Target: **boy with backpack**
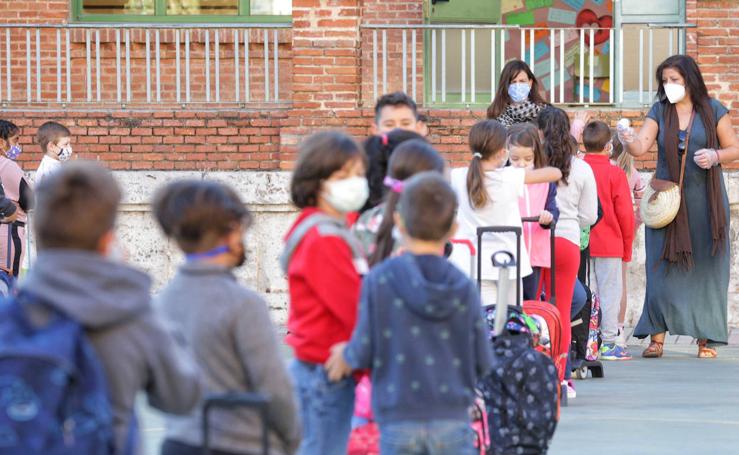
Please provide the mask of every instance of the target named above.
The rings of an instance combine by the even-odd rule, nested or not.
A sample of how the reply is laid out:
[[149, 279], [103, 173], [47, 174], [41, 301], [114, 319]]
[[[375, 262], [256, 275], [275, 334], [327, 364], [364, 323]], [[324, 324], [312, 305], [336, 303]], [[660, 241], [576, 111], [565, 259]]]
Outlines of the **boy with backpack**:
[[[151, 279], [144, 273], [109, 258], [115, 251], [115, 223], [121, 192], [110, 172], [91, 162], [73, 162], [47, 177], [38, 187], [34, 228], [37, 241], [38, 257], [15, 298], [3, 306], [0, 314], [0, 368], [3, 372], [2, 393], [17, 400], [16, 417], [0, 415], [0, 425], [11, 428], [17, 435], [12, 453], [112, 453], [129, 454], [138, 452], [138, 435], [134, 406], [137, 393], [145, 391], [152, 406], [166, 413], [186, 414], [200, 402], [201, 386], [198, 371], [190, 359], [154, 315], [150, 302]], [[26, 352], [23, 357], [7, 357], [7, 353]]]
[[408, 253], [377, 265], [364, 279], [358, 322], [350, 341], [335, 345], [326, 366], [330, 380], [336, 381], [355, 370], [370, 369], [373, 388], [372, 405], [380, 430], [380, 452], [385, 454], [412, 453], [475, 454], [471, 435], [468, 408], [473, 403], [475, 383], [491, 368], [491, 351], [476, 287], [464, 274], [447, 261], [443, 254], [446, 241], [454, 235], [457, 203], [454, 191], [439, 173], [425, 172], [408, 179], [400, 199], [396, 220]]
[[583, 130], [583, 141], [586, 151], [585, 160], [591, 167], [596, 180], [599, 201], [602, 207], [603, 215], [599, 223], [590, 232], [591, 282], [597, 290], [601, 300], [602, 315], [601, 328], [603, 342], [600, 351], [600, 358], [604, 360], [631, 360], [627, 348], [617, 343], [619, 332], [619, 314], [622, 291], [622, 263], [630, 262], [634, 235], [634, 213], [628, 181], [624, 171], [609, 161], [613, 147], [610, 128], [603, 121], [592, 121]]

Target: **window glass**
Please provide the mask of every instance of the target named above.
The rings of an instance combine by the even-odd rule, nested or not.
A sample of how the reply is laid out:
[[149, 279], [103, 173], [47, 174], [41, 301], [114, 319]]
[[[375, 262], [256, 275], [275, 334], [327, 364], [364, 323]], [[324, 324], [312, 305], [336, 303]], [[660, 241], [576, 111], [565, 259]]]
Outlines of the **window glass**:
[[82, 12], [85, 14], [121, 14], [144, 15], [153, 15], [155, 12], [155, 0], [82, 0]]
[[254, 15], [292, 15], [292, 0], [251, 0], [250, 4], [251, 14]]
[[167, 0], [167, 15], [238, 15], [238, 0]]

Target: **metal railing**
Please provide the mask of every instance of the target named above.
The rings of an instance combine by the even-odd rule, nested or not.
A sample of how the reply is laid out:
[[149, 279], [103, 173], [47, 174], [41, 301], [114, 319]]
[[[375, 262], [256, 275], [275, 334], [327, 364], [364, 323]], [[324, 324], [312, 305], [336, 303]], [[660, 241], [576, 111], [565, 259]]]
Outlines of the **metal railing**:
[[[634, 102], [644, 103], [652, 101], [655, 91], [652, 74], [655, 67], [655, 30], [667, 30], [668, 47], [664, 56], [672, 55], [675, 48], [683, 53], [685, 44], [681, 31], [696, 25], [688, 24], [627, 24], [619, 28], [548, 28], [499, 25], [448, 24], [386, 25], [363, 25], [368, 34], [363, 40], [370, 43], [372, 72], [371, 98], [375, 99], [383, 93], [401, 90], [420, 100], [417, 85], [424, 82], [423, 105], [462, 105], [485, 104], [492, 102], [495, 96], [499, 74], [507, 60], [518, 58], [527, 61], [539, 80], [544, 81], [546, 98], [550, 103], [583, 105]], [[624, 49], [628, 42], [624, 38], [625, 27], [629, 34], [639, 31], [638, 61], [630, 56], [624, 59]], [[631, 90], [625, 84], [625, 74], [638, 78], [638, 90]], [[645, 32], [648, 37], [648, 46], [644, 41]], [[645, 91], [645, 76], [649, 86]], [[455, 42], [450, 45], [452, 33]], [[648, 56], [645, 68], [645, 50]]]
[[4, 106], [57, 104], [63, 106], [114, 104], [123, 107], [162, 105], [211, 105], [263, 103], [280, 103], [285, 97], [280, 67], [286, 63], [279, 51], [289, 46], [289, 40], [279, 34], [291, 29], [291, 24], [77, 24], [53, 25], [26, 24], [0, 24], [0, 104]]

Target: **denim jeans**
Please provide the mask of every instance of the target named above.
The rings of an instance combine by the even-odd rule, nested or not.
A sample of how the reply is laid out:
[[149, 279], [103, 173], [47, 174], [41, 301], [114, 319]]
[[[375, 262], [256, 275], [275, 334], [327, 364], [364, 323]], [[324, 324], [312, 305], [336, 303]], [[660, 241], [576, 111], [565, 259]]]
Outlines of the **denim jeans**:
[[323, 365], [315, 364], [294, 360], [289, 367], [295, 386], [303, 428], [303, 438], [297, 455], [346, 455], [348, 440], [351, 429], [351, 424], [354, 405], [354, 397], [355, 381], [350, 377], [335, 383], [329, 381]]
[[380, 425], [380, 454], [385, 455], [474, 455], [479, 452], [474, 447], [475, 436], [469, 422], [456, 420], [432, 420], [427, 422], [415, 421], [399, 422]]

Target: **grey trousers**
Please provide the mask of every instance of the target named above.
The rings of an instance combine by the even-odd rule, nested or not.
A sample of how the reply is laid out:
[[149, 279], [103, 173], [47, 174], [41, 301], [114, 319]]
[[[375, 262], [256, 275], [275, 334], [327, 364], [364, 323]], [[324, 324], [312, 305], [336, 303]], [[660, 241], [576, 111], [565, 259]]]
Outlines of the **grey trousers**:
[[591, 287], [593, 291], [597, 292], [600, 298], [602, 315], [601, 328], [603, 343], [611, 344], [617, 341], [619, 329], [618, 320], [622, 290], [622, 258], [605, 258], [597, 257], [590, 260], [590, 275]]

